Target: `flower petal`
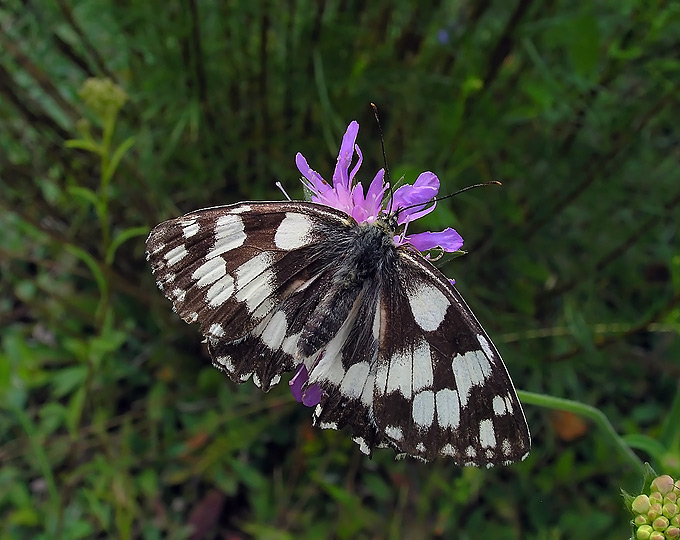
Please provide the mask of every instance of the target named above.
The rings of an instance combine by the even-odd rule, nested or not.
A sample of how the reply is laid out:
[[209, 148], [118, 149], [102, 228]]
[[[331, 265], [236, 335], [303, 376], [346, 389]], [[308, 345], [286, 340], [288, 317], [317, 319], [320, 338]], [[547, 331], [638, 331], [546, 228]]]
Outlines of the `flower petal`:
[[433, 173], [428, 171], [420, 174], [413, 185], [406, 185], [402, 186], [395, 191], [392, 203], [393, 210], [408, 209], [400, 211], [398, 215], [398, 223], [402, 224], [408, 221], [413, 221], [431, 212], [435, 208], [436, 203], [426, 208], [423, 208], [434, 199], [439, 191], [440, 183], [438, 177]]
[[342, 140], [333, 177], [333, 186], [336, 190], [341, 186], [346, 187], [349, 194], [350, 182], [348, 172], [354, 152], [355, 143], [358, 133], [359, 125], [356, 121], [352, 121], [348, 126]]
[[454, 252], [460, 249], [463, 244], [463, 239], [453, 228], [449, 228], [438, 232], [426, 232], [409, 235], [404, 238], [404, 243], [408, 243], [421, 252], [439, 247], [446, 252]]
[[316, 406], [320, 402], [322, 395], [322, 391], [320, 385], [317, 383], [315, 383], [308, 387], [307, 387], [303, 393], [302, 402], [305, 406], [311, 407]]
[[298, 368], [295, 374], [289, 382], [290, 389], [294, 397], [298, 402], [302, 402], [303, 398], [302, 387], [307, 382], [308, 378], [308, 372], [306, 367], [304, 363], [301, 363]]
[[384, 169], [380, 169], [376, 174], [369, 187], [363, 205], [366, 211], [365, 219], [362, 221], [371, 223], [377, 220], [382, 210], [382, 202], [385, 191], [390, 187], [384, 183]]
[[299, 152], [298, 152], [295, 159], [297, 167], [300, 172], [308, 181], [307, 187], [316, 195], [318, 196], [332, 188], [321, 176], [318, 172], [314, 171], [309, 165], [305, 157]]
[[350, 183], [351, 184], [363, 161], [363, 157], [362, 153], [358, 144], [357, 143], [354, 147], [358, 157], [357, 162], [355, 166], [352, 170], [349, 177]]

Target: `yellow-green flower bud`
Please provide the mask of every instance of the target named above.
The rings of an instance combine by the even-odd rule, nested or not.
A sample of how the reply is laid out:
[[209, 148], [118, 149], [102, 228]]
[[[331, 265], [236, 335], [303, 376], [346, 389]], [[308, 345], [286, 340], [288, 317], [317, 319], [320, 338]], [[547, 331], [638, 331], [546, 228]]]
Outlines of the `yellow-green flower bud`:
[[652, 527], [648, 525], [641, 525], [643, 526], [639, 527], [636, 533], [636, 540], [649, 540], [650, 537], [653, 531]]
[[651, 522], [647, 515], [644, 514], [640, 514], [636, 516], [635, 517], [633, 521], [634, 525], [639, 526], [647, 524], [650, 524]]
[[655, 531], [649, 536], [650, 540], [665, 540], [665, 537], [663, 533], [659, 531]]
[[78, 93], [80, 97], [90, 109], [97, 114], [100, 118], [105, 119], [115, 115], [122, 107], [127, 99], [127, 95], [123, 89], [108, 78], [88, 78], [81, 87]]
[[676, 504], [672, 503], [667, 503], [663, 505], [662, 511], [663, 515], [669, 518], [670, 518], [678, 514], [678, 507]]
[[680, 527], [680, 515], [674, 515], [670, 520], [670, 525], [678, 527]]
[[680, 528], [672, 526], [668, 528], [664, 532], [667, 539], [675, 539], [680, 538]]
[[659, 516], [653, 521], [652, 526], [654, 530], [659, 531], [664, 531], [669, 525], [669, 519], [663, 516]]
[[674, 481], [672, 477], [668, 475], [663, 475], [654, 479], [651, 484], [651, 492], [659, 492], [664, 495], [670, 492], [674, 489]]
[[673, 502], [671, 503], [676, 503], [677, 499], [677, 495], [675, 491], [673, 491], [665, 495], [664, 499], [664, 503]]
[[658, 492], [652, 492], [649, 497], [650, 501], [652, 504], [657, 503], [662, 503], [664, 498], [662, 494]]
[[633, 512], [640, 514], [644, 514], [648, 512], [651, 505], [649, 497], [645, 494], [641, 494], [636, 497], [633, 501], [631, 505]]
[[650, 508], [647, 513], [648, 517], [652, 520], [656, 519], [658, 516], [662, 515], [662, 505], [659, 503], [655, 503], [650, 506]]

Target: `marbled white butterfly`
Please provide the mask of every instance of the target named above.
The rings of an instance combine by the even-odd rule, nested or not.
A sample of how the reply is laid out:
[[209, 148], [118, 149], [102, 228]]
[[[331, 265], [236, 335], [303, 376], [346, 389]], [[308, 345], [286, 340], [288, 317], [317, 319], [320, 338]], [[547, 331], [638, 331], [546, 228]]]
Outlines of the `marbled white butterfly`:
[[[353, 181], [362, 159], [356, 140], [359, 124], [351, 122], [343, 139], [331, 185], [312, 169], [300, 153], [295, 159], [314, 202], [248, 202], [199, 210], [155, 226], [147, 241], [147, 257], [160, 288], [186, 323], [198, 322], [215, 366], [239, 383], [251, 379], [266, 392], [287, 372], [296, 371], [289, 384], [296, 399], [314, 408], [313, 421], [318, 427], [337, 429], [349, 425], [362, 452], [370, 455], [375, 447], [393, 447], [397, 452], [425, 460], [448, 455], [459, 465], [489, 466], [522, 460], [529, 453], [530, 437], [521, 406], [500, 355], [454, 286], [421, 252], [434, 249], [452, 252], [461, 248], [462, 238], [452, 229], [406, 235], [407, 224], [432, 210], [440, 182], [432, 172], [422, 173], [413, 185], [404, 185], [390, 194], [381, 169], [365, 194], [361, 183]], [[356, 151], [358, 162], [349, 170]]]

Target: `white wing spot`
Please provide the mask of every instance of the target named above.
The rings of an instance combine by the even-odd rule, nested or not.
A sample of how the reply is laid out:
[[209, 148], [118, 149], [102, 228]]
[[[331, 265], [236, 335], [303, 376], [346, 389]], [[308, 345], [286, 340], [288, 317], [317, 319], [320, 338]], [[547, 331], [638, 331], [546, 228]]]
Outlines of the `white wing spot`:
[[235, 367], [232, 360], [230, 356], [221, 356], [215, 358], [215, 362], [216, 362], [229, 372], [233, 372]]
[[274, 242], [277, 247], [284, 250], [292, 250], [297, 249], [307, 244], [311, 232], [313, 228], [313, 224], [309, 218], [305, 215], [297, 213], [286, 213], [285, 217], [278, 227], [274, 238]]
[[173, 294], [176, 300], [180, 302], [184, 300], [186, 293], [186, 291], [182, 289], [178, 288], [177, 288], [173, 290]]
[[353, 441], [359, 445], [359, 448], [361, 452], [367, 455], [370, 454], [370, 450], [364, 439], [361, 437], [355, 437], [354, 436]]
[[440, 453], [441, 455], [456, 456], [457, 454], [456, 450], [455, 449], [450, 443], [447, 443], [441, 448]]
[[172, 266], [180, 262], [184, 258], [186, 257], [188, 253], [184, 245], [180, 245], [167, 252], [165, 255], [166, 262], [168, 266]]
[[218, 323], [213, 323], [208, 331], [209, 335], [210, 334], [214, 337], [218, 338], [224, 335], [224, 330], [222, 326]]
[[507, 439], [503, 439], [501, 446], [503, 454], [507, 455], [511, 454], [512, 450], [511, 442]]
[[471, 445], [467, 447], [465, 452], [465, 456], [469, 458], [476, 458], [477, 454], [476, 449], [472, 446]]
[[422, 442], [418, 442], [418, 443], [416, 446], [416, 450], [418, 450], [420, 452], [425, 452], [426, 450], [426, 448]]
[[339, 428], [338, 427], [337, 423], [333, 422], [320, 422], [318, 426], [322, 429], [331, 429], [336, 430]]
[[198, 232], [200, 227], [196, 221], [196, 217], [183, 224], [183, 234], [185, 238], [189, 238], [193, 236]]
[[[236, 282], [236, 293], [235, 298], [241, 302], [245, 301], [248, 310], [253, 316], [262, 317], [273, 306], [271, 302], [264, 302], [274, 291], [273, 284], [275, 280], [275, 276], [269, 267], [275, 262], [272, 253], [264, 252], [245, 262], [235, 270]], [[263, 309], [256, 311], [262, 305]]]
[[355, 398], [361, 396], [369, 371], [369, 364], [366, 362], [358, 362], [350, 367], [345, 374], [340, 387], [340, 390], [343, 395], [351, 398]]
[[435, 397], [433, 391], [427, 390], [416, 395], [412, 402], [412, 417], [415, 423], [422, 427], [428, 427], [431, 425], [434, 418], [434, 409], [435, 405], [434, 400]]
[[281, 346], [285, 337], [287, 329], [287, 322], [285, 314], [283, 311], [277, 311], [271, 318], [261, 335], [261, 339], [271, 350], [278, 350]]
[[386, 426], [385, 430], [385, 434], [392, 439], [396, 441], [401, 441], [403, 438], [403, 434], [402, 429], [398, 426]]
[[488, 448], [492, 448], [496, 446], [496, 441], [494, 429], [492, 421], [489, 419], [485, 419], [480, 422], [479, 427], [479, 432], [480, 446]]
[[205, 287], [213, 283], [227, 274], [226, 263], [221, 257], [218, 257], [209, 259], [196, 269], [192, 274], [192, 279], [197, 280], [196, 285], [200, 287]]
[[196, 312], [192, 312], [187, 315], [185, 320], [190, 323], [195, 322], [198, 318], [198, 313]]
[[386, 392], [399, 391], [406, 399], [410, 399], [412, 394], [412, 380], [413, 366], [411, 356], [405, 351], [401, 351], [394, 354], [390, 361]]
[[450, 302], [444, 294], [435, 286], [420, 282], [414, 290], [409, 292], [407, 297], [416, 323], [425, 331], [435, 331], [443, 321], [450, 305]]
[[295, 355], [297, 348], [297, 344], [301, 336], [301, 332], [297, 332], [299, 333], [289, 336], [283, 340], [281, 347], [283, 351], [292, 356], [296, 356]]
[[431, 387], [433, 383], [433, 370], [431, 354], [429, 345], [426, 340], [421, 340], [414, 349], [413, 354], [413, 391], [416, 392], [424, 388]]
[[505, 396], [504, 401], [505, 407], [507, 414], [512, 414], [513, 412], [513, 407], [512, 402], [510, 396]]
[[206, 299], [211, 307], [218, 307], [228, 300], [234, 292], [234, 280], [228, 273], [220, 278], [210, 287], [206, 293]]
[[258, 375], [257, 374], [253, 374], [252, 379], [254, 384], [259, 388], [261, 387], [261, 381]]
[[491, 366], [486, 356], [480, 349], [476, 351], [469, 351], [462, 355], [458, 354], [452, 359], [452, 367], [458, 390], [461, 407], [466, 407], [471, 388], [474, 386], [483, 384], [485, 380], [491, 373]]
[[215, 228], [215, 241], [213, 249], [208, 253], [207, 258], [213, 258], [238, 247], [242, 246], [246, 239], [243, 220], [239, 216], [232, 214], [220, 216], [216, 221]]
[[483, 334], [478, 334], [477, 337], [479, 343], [486, 356], [490, 359], [494, 358], [498, 354], [494, 354], [493, 347]]
[[436, 392], [436, 406], [438, 423], [441, 428], [448, 428], [457, 429], [460, 422], [460, 407], [458, 391], [446, 388]]
[[381, 395], [385, 393], [387, 382], [388, 371], [389, 363], [382, 360], [377, 367], [376, 380], [376, 391]]
[[498, 415], [502, 415], [506, 413], [506, 410], [504, 398], [500, 396], [494, 396], [493, 401], [493, 409], [495, 414]]

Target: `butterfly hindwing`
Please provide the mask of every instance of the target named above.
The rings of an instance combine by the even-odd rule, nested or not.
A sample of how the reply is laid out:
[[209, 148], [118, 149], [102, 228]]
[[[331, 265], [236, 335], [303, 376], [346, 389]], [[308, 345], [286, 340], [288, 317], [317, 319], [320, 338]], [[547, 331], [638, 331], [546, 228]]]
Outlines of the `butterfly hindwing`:
[[524, 459], [529, 450], [530, 440], [527, 425], [510, 378], [499, 354], [461, 296], [442, 274], [419, 254], [407, 249], [400, 249], [398, 269], [389, 286], [384, 287], [381, 302], [384, 318], [381, 324], [375, 398], [375, 422], [388, 444], [410, 455], [429, 460], [439, 456], [451, 456], [457, 464], [492, 465]]

